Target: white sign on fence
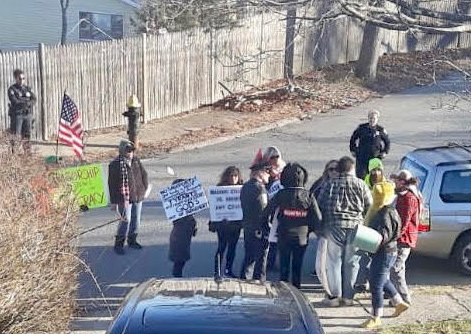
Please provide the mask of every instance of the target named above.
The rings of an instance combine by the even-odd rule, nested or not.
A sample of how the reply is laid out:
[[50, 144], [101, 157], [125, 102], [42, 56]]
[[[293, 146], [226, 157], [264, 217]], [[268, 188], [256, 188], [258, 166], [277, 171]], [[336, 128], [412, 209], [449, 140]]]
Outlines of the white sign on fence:
[[232, 221], [240, 221], [243, 217], [240, 199], [240, 193], [242, 186], [237, 185], [235, 186], [215, 186], [209, 187], [210, 218], [214, 222], [219, 222], [223, 220]]
[[191, 215], [208, 208], [208, 202], [201, 184], [199, 180], [195, 177], [194, 177], [172, 185], [160, 191], [160, 195], [165, 212], [167, 217], [171, 222], [189, 215]]

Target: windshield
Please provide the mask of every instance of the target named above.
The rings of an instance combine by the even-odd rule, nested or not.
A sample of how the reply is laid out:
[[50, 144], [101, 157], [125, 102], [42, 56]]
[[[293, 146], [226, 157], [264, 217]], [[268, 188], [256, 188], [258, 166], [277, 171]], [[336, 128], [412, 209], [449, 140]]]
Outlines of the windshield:
[[420, 191], [422, 191], [428, 174], [426, 169], [421, 166], [415, 162], [406, 157], [401, 161], [401, 169], [406, 169], [410, 171], [414, 177], [416, 177], [419, 181], [419, 182], [418, 186]]

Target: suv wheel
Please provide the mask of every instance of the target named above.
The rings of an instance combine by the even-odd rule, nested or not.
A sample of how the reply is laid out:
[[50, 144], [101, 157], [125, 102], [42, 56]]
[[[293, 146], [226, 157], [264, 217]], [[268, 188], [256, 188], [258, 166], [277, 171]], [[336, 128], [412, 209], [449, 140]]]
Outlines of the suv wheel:
[[461, 272], [467, 275], [471, 275], [471, 234], [468, 234], [458, 240], [455, 247], [452, 257], [454, 263]]

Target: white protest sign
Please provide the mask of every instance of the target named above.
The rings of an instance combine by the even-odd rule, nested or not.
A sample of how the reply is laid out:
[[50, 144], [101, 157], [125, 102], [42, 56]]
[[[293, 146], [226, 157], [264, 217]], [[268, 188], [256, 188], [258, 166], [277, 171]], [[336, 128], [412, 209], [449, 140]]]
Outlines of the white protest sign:
[[278, 191], [284, 188], [281, 184], [280, 180], [277, 180], [273, 182], [268, 190], [268, 195], [269, 199], [271, 199], [275, 196]]
[[243, 217], [240, 199], [240, 192], [242, 187], [240, 184], [235, 186], [215, 186], [209, 187], [209, 191], [210, 217], [211, 221], [215, 222], [219, 222], [223, 220], [232, 221], [240, 221]]
[[201, 184], [199, 180], [195, 177], [194, 177], [172, 185], [160, 191], [160, 195], [165, 212], [167, 217], [171, 222], [189, 215], [191, 215], [208, 208], [208, 202]]

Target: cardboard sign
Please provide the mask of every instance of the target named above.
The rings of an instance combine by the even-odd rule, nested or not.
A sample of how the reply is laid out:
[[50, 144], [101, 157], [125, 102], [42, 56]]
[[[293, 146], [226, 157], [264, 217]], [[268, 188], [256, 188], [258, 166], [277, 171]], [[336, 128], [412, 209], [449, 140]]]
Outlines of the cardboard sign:
[[193, 177], [165, 188], [159, 192], [166, 215], [169, 220], [172, 221], [191, 215], [208, 208], [208, 202], [201, 184], [199, 180], [195, 177]]
[[89, 209], [103, 207], [108, 206], [107, 186], [105, 187], [103, 168], [101, 164], [90, 164], [81, 166], [62, 169], [58, 171], [63, 176], [72, 184], [74, 192], [77, 197], [79, 206], [87, 206]]
[[215, 222], [219, 222], [223, 220], [232, 221], [238, 221], [242, 220], [243, 216], [240, 199], [240, 192], [242, 187], [240, 184], [235, 186], [213, 186], [209, 188], [209, 192], [210, 216], [211, 221]]
[[280, 180], [277, 180], [273, 182], [268, 190], [268, 198], [271, 199], [275, 196], [278, 191], [284, 188], [281, 184]]

